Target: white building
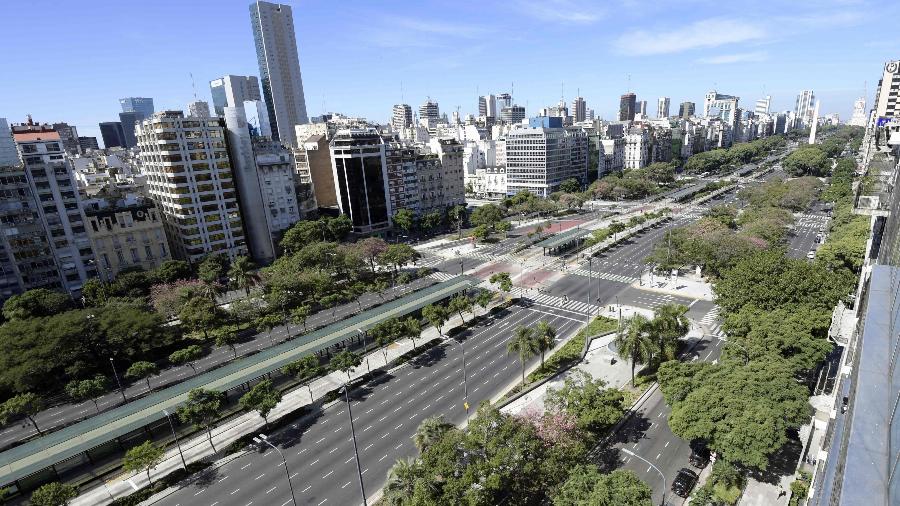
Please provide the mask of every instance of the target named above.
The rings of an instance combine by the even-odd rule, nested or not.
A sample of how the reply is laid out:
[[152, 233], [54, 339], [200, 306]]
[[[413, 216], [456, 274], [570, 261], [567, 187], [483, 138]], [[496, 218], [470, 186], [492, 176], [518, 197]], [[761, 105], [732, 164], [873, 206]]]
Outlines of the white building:
[[302, 218], [300, 202], [301, 196], [297, 195], [294, 173], [294, 162], [292, 153], [279, 143], [264, 137], [255, 137], [253, 141], [253, 150], [256, 163], [257, 174], [265, 205], [268, 210], [268, 228], [274, 243], [288, 229]]
[[657, 119], [663, 119], [668, 118], [670, 114], [670, 97], [659, 97], [658, 102], [658, 110]]
[[854, 110], [851, 118], [847, 125], [856, 126], [866, 126], [867, 121], [866, 106], [866, 101], [865, 97], [859, 97], [854, 103]]
[[739, 127], [740, 110], [738, 109], [739, 97], [720, 94], [714, 90], [706, 93], [704, 104], [704, 118], [717, 118], [721, 120], [722, 126], [717, 133], [717, 147], [730, 147], [733, 143], [733, 136]]
[[162, 213], [175, 257], [192, 262], [199, 261], [209, 253], [223, 253], [233, 259], [248, 252], [242, 226], [242, 219], [236, 195], [231, 163], [225, 142], [225, 132], [220, 119], [195, 118], [185, 117], [181, 111], [162, 111], [136, 125], [142, 170], [147, 177], [150, 195]]
[[466, 186], [471, 189], [471, 195], [479, 199], [496, 200], [503, 200], [508, 194], [506, 178], [506, 169], [503, 167], [486, 167], [477, 170], [474, 174], [466, 176]]
[[624, 169], [639, 169], [644, 167], [650, 163], [650, 137], [646, 128], [635, 127], [628, 130], [624, 137], [625, 144], [624, 155]]
[[498, 110], [497, 107], [497, 100], [495, 95], [491, 94], [479, 97], [479, 116], [487, 118], [496, 118]]
[[571, 113], [575, 122], [581, 122], [587, 120], [587, 110], [586, 103], [583, 97], [578, 96], [573, 100], [572, 105]]
[[763, 98], [757, 100], [756, 102], [754, 111], [756, 115], [768, 115], [771, 104], [771, 96], [768, 95]]
[[210, 81], [210, 89], [213, 100], [213, 108], [216, 115], [223, 116], [225, 107], [244, 107], [247, 121], [257, 129], [258, 135], [272, 137], [272, 132], [267, 109], [265, 104], [262, 100], [257, 76], [249, 76], [225, 75], [221, 78]]
[[410, 127], [413, 125], [413, 112], [411, 106], [407, 104], [397, 104], [393, 106], [392, 113], [391, 125], [393, 129], [398, 132]]
[[809, 127], [812, 125], [816, 100], [813, 90], [804, 90], [797, 96], [794, 110], [795, 114], [796, 123], [795, 127]]
[[565, 179], [574, 178], [582, 182], [586, 181], [588, 166], [588, 140], [585, 132], [577, 128], [566, 129], [562, 127], [562, 118], [548, 117], [538, 117], [531, 120], [528, 127], [523, 127], [510, 131], [505, 140], [507, 190], [511, 195], [524, 189], [538, 196], [546, 197], [557, 189]]

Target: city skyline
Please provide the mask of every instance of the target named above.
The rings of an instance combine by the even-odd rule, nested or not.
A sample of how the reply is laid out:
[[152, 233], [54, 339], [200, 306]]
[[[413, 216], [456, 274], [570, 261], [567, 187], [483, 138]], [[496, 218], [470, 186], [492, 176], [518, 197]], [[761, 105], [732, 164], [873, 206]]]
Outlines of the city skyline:
[[[292, 2], [309, 116], [334, 111], [388, 123], [393, 104], [408, 103], [415, 109], [429, 97], [439, 103], [442, 112], [477, 113], [477, 95], [514, 91], [515, 101], [531, 115], [564, 97], [568, 103], [579, 93], [598, 117], [614, 120], [620, 94], [630, 90], [651, 104], [660, 96], [670, 96], [673, 103], [698, 102], [709, 89], [740, 97], [744, 109], [765, 95], [772, 95], [772, 111], [792, 110], [798, 92], [811, 88], [822, 101], [822, 114], [834, 112], [849, 120], [854, 100], [864, 94], [860, 76], [869, 76], [866, 97], [871, 104], [878, 75], [871, 70], [888, 58], [896, 40], [871, 40], [866, 25], [898, 8], [862, 2], [835, 1], [819, 5], [815, 15], [807, 14], [806, 3], [760, 6], [761, 12], [778, 12], [769, 16], [748, 16], [740, 10], [718, 5], [714, 15], [702, 9], [704, 1], [673, 3], [658, 7], [598, 7], [585, 2], [561, 1], [546, 3], [520, 1], [515, 9], [469, 4], [454, 6], [452, 17], [437, 3], [389, 8], [361, 5], [351, 11], [337, 12], [325, 2]], [[98, 123], [117, 120], [120, 97], [143, 96], [154, 98], [157, 110], [184, 109], [193, 98], [192, 73], [198, 99], [210, 101], [208, 82], [225, 74], [259, 75], [246, 0], [219, 4], [117, 6], [117, 15], [143, 20], [143, 26], [107, 23], [105, 2], [56, 6], [52, 11], [21, 3], [14, 6], [16, 23], [5, 27], [10, 39], [33, 38], [34, 27], [81, 26], [70, 34], [70, 42], [84, 58], [58, 60], [56, 65], [35, 67], [31, 52], [6, 52], [0, 58], [3, 68], [27, 71], [29, 87], [10, 79], [0, 85], [0, 111], [13, 122], [23, 122], [27, 113], [39, 121], [65, 121], [78, 127], [80, 135], [100, 137]], [[180, 37], [152, 37], [152, 27], [174, 16], [204, 19]], [[564, 64], [565, 72], [534, 72], [534, 62], [544, 59]], [[581, 43], [597, 49], [594, 65], [578, 64]], [[57, 41], [33, 39], [28, 46], [39, 53], [56, 47]], [[492, 52], [502, 49], [510, 57], [498, 66]], [[345, 35], [335, 39], [334, 26], [343, 26]], [[59, 89], [59, 75], [66, 75], [64, 92]], [[395, 61], [387, 66], [384, 59], [393, 53]], [[543, 36], [528, 37], [539, 26]], [[808, 54], [828, 55], [813, 60]], [[100, 29], [107, 37], [94, 36]], [[349, 74], [367, 78], [348, 79]]]

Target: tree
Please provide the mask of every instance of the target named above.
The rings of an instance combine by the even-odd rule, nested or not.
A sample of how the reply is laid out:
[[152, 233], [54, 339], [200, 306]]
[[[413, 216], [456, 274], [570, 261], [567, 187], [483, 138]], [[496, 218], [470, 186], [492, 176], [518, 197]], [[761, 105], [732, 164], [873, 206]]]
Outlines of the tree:
[[75, 498], [78, 494], [77, 488], [71, 485], [57, 482], [53, 482], [44, 485], [33, 492], [30, 499], [30, 505], [35, 506], [64, 506], [68, 504], [70, 500]]
[[256, 267], [248, 257], [244, 256], [239, 256], [234, 261], [228, 271], [228, 275], [232, 284], [235, 288], [244, 290], [246, 295], [249, 297], [251, 289], [260, 282], [260, 276], [256, 271]]
[[481, 308], [486, 310], [487, 306], [489, 305], [493, 298], [493, 294], [490, 290], [484, 289], [479, 291], [475, 298], [475, 301]]
[[45, 402], [43, 398], [33, 393], [28, 392], [14, 396], [3, 403], [0, 407], [0, 415], [4, 424], [8, 422], [9, 418], [17, 416], [25, 416], [32, 424], [40, 436], [44, 436], [42, 432], [35, 421], [34, 417], [45, 408]]
[[512, 228], [512, 224], [507, 221], [500, 221], [495, 224], [495, 230], [504, 234], [505, 236]]
[[414, 444], [418, 448], [420, 452], [424, 452], [432, 444], [440, 440], [449, 430], [453, 428], [452, 424], [445, 422], [442, 416], [433, 416], [425, 419], [421, 422], [413, 437]]
[[591, 376], [583, 371], [578, 370], [566, 378], [562, 387], [558, 389], [548, 389], [545, 400], [545, 406], [549, 412], [564, 412], [573, 416], [579, 429], [597, 437], [607, 432], [621, 417], [625, 409], [624, 396], [621, 390], [613, 388], [606, 388], [606, 383], [599, 379], [594, 380]]
[[658, 184], [669, 184], [675, 182], [675, 168], [672, 163], [657, 162], [656, 163], [652, 163], [645, 168], [646, 173], [648, 178]]
[[70, 297], [65, 294], [46, 289], [39, 288], [26, 291], [21, 294], [11, 296], [3, 304], [3, 317], [8, 320], [51, 316], [71, 309], [72, 303]]
[[402, 243], [389, 245], [378, 257], [378, 262], [383, 265], [392, 266], [395, 274], [406, 264], [414, 261], [419, 258], [418, 252], [408, 244]]
[[503, 219], [503, 211], [497, 206], [493, 204], [489, 204], [475, 208], [470, 217], [470, 222], [477, 227], [477, 226], [484, 225], [490, 229], [494, 228], [495, 224]]
[[352, 380], [351, 373], [363, 362], [360, 354], [348, 350], [344, 350], [332, 356], [329, 364], [331, 369], [337, 371], [341, 371], [347, 374], [348, 378], [348, 383]]
[[158, 282], [165, 283], [173, 283], [179, 280], [186, 280], [191, 278], [191, 267], [187, 262], [179, 260], [169, 260], [164, 262], [153, 272], [153, 276]]
[[559, 190], [566, 193], [576, 193], [581, 191], [581, 184], [577, 179], [573, 178], [569, 178], [560, 183]]
[[466, 324], [462, 313], [472, 311], [472, 300], [467, 294], [460, 294], [450, 299], [448, 306], [448, 311], [456, 311], [463, 323]]
[[128, 450], [123, 458], [122, 465], [123, 469], [127, 472], [135, 472], [146, 471], [147, 476], [150, 487], [153, 485], [150, 473], [151, 469], [155, 468], [162, 460], [164, 453], [164, 448], [156, 445], [150, 440], [143, 443]]
[[409, 317], [401, 322], [400, 327], [402, 330], [402, 336], [411, 339], [414, 348], [416, 347], [415, 340], [421, 336], [422, 329], [420, 321], [417, 318]]
[[630, 360], [631, 364], [632, 378], [632, 386], [635, 386], [635, 369], [637, 364], [643, 364], [648, 362], [652, 356], [652, 351], [654, 344], [649, 335], [650, 326], [650, 322], [644, 315], [636, 314], [629, 319], [623, 327], [617, 334], [614, 341], [619, 356], [624, 359]]
[[107, 302], [111, 295], [112, 290], [110, 284], [103, 281], [97, 278], [93, 278], [86, 281], [82, 286], [81, 293], [85, 306], [100, 307], [104, 306]]
[[352, 223], [349, 217], [346, 214], [342, 214], [337, 217], [329, 220], [327, 224], [328, 231], [334, 240], [340, 242], [345, 240], [352, 230]]
[[613, 221], [608, 227], [609, 231], [612, 232], [614, 236], [614, 241], [617, 234], [624, 231], [627, 227], [627, 225], [623, 223], [617, 221]]
[[656, 353], [661, 361], [674, 359], [677, 351], [679, 339], [687, 335], [690, 328], [690, 323], [686, 315], [688, 307], [677, 304], [666, 304], [657, 308], [653, 318], [649, 323], [652, 335], [656, 340]]
[[101, 337], [105, 348], [104, 353], [116, 356], [122, 356], [132, 359], [154, 350], [167, 343], [168, 332], [160, 315], [154, 312], [147, 311], [142, 307], [131, 305], [107, 305], [97, 313], [91, 321], [96, 323], [96, 327], [90, 331]]
[[806, 175], [819, 176], [823, 175], [829, 164], [828, 158], [825, 152], [817, 146], [804, 146], [799, 148], [790, 154], [783, 160], [782, 165], [788, 173], [794, 176], [802, 176]]
[[433, 233], [438, 228], [442, 227], [445, 218], [443, 213], [439, 211], [435, 211], [430, 213], [425, 214], [422, 220], [421, 226], [423, 230], [429, 233]]
[[541, 358], [541, 369], [544, 365], [545, 352], [551, 350], [555, 344], [556, 334], [556, 329], [547, 322], [542, 320], [543, 321], [538, 322], [535, 328], [535, 338], [537, 339], [538, 347]]
[[195, 362], [203, 356], [204, 352], [203, 348], [198, 345], [191, 345], [183, 349], [177, 350], [169, 355], [169, 360], [172, 364], [177, 365], [188, 364], [191, 368], [195, 375], [196, 373]]
[[788, 430], [796, 429], [808, 421], [812, 410], [809, 404], [807, 387], [795, 380], [791, 368], [781, 360], [773, 357], [764, 361], [752, 361], [745, 365], [733, 362], [716, 365], [700, 362], [685, 363], [670, 361], [660, 365], [657, 376], [665, 401], [672, 409], [669, 418], [669, 425], [673, 433], [686, 440], [702, 439], [726, 461], [765, 471], [772, 456], [779, 453], [788, 440]]
[[280, 402], [282, 398], [282, 392], [278, 388], [274, 386], [271, 380], [265, 379], [258, 383], [240, 398], [239, 403], [242, 408], [249, 411], [256, 411], [263, 417], [266, 428], [268, 427], [268, 415]]
[[68, 383], [65, 388], [66, 393], [74, 402], [82, 402], [86, 400], [92, 401], [98, 413], [100, 412], [97, 400], [97, 398], [107, 392], [109, 387], [107, 378], [98, 374], [93, 379], [79, 380], [74, 380]]
[[304, 332], [306, 332], [306, 321], [309, 316], [311, 312], [311, 307], [308, 305], [302, 305], [302, 306], [295, 308], [291, 311], [291, 321], [296, 324], [303, 326]]
[[321, 298], [320, 302], [323, 306], [327, 308], [331, 308], [332, 318], [335, 318], [336, 312], [337, 307], [343, 302], [344, 298], [342, 294], [338, 293], [334, 293]]
[[312, 402], [313, 396], [311, 388], [311, 381], [324, 373], [325, 369], [321, 366], [320, 361], [315, 355], [307, 355], [296, 361], [290, 363], [282, 367], [282, 372], [287, 375], [294, 375], [298, 380], [306, 382], [310, 397], [310, 402]]
[[604, 475], [595, 465], [577, 465], [570, 473], [568, 478], [553, 498], [553, 506], [652, 506], [652, 490], [631, 471], [627, 470], [616, 470]]
[[356, 247], [360, 254], [369, 264], [372, 273], [375, 273], [376, 265], [376, 261], [380, 255], [384, 253], [388, 247], [388, 244], [382, 239], [374, 237], [368, 237], [356, 243]]
[[159, 374], [159, 370], [156, 364], [146, 361], [139, 361], [132, 364], [127, 370], [125, 374], [127, 378], [139, 380], [143, 378], [146, 382], [148, 387], [148, 392], [152, 391], [150, 381], [150, 377]]
[[185, 302], [178, 314], [180, 322], [190, 331], [203, 333], [204, 339], [209, 339], [209, 329], [213, 327], [219, 322], [221, 314], [217, 306], [207, 298], [203, 297], [192, 297]]
[[387, 505], [392, 506], [399, 506], [413, 503], [412, 499], [414, 495], [416, 483], [418, 480], [416, 463], [414, 459], [408, 457], [397, 460], [388, 473], [387, 481], [384, 486], [384, 500]]
[[452, 223], [455, 223], [457, 230], [459, 239], [463, 238], [462, 237], [461, 229], [464, 223], [467, 216], [466, 207], [461, 205], [457, 205], [452, 207], [448, 210], [448, 217]]
[[282, 317], [278, 314], [270, 313], [257, 318], [254, 322], [254, 327], [259, 331], [265, 331], [267, 334], [271, 344], [274, 346], [274, 341], [271, 334], [272, 330], [283, 323]]
[[237, 359], [236, 344], [241, 340], [235, 327], [230, 325], [215, 330], [214, 343], [218, 347], [226, 346], [230, 348], [233, 354], [233, 359]]
[[498, 272], [490, 276], [489, 281], [492, 284], [496, 284], [503, 291], [508, 293], [512, 290], [513, 284], [509, 273], [505, 272]]
[[405, 235], [409, 235], [410, 231], [415, 227], [415, 215], [411, 210], [403, 208], [397, 211], [392, 218], [393, 224], [405, 233]]
[[209, 285], [216, 284], [227, 274], [229, 266], [229, 258], [225, 255], [220, 253], [218, 254], [211, 254], [205, 257], [198, 266], [197, 273], [200, 280]]
[[301, 220], [295, 224], [289, 229], [285, 233], [280, 243], [281, 248], [289, 255], [296, 253], [307, 245], [315, 242], [322, 241], [321, 233], [314, 221]]
[[182, 423], [190, 423], [198, 429], [202, 429], [206, 430], [209, 442], [214, 452], [216, 451], [211, 434], [211, 428], [213, 424], [218, 418], [222, 403], [224, 399], [223, 393], [217, 391], [200, 388], [196, 388], [189, 391], [187, 403], [178, 408], [177, 414]]
[[439, 304], [429, 304], [422, 309], [422, 316], [427, 320], [439, 331], [439, 335], [443, 336], [442, 331], [442, 327], [449, 317], [449, 312], [447, 308]]
[[538, 340], [535, 336], [534, 330], [520, 324], [516, 329], [513, 338], [507, 343], [507, 353], [517, 353], [521, 365], [522, 379], [522, 384], [525, 385], [525, 367], [527, 360], [535, 355], [539, 350], [539, 344]]
[[472, 231], [472, 237], [478, 240], [483, 242], [487, 240], [490, 236], [491, 232], [491, 228], [486, 225], [477, 225]]
[[402, 321], [395, 317], [377, 323], [369, 332], [374, 338], [376, 345], [381, 348], [386, 364], [387, 362], [387, 352], [386, 347], [397, 339], [405, 335], [406, 330]]

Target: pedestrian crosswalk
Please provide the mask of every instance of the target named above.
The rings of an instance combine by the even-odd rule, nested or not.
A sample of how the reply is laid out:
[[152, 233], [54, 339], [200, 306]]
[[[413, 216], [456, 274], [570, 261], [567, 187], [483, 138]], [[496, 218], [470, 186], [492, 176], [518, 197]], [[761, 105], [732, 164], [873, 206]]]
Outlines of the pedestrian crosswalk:
[[721, 330], [721, 322], [719, 318], [721, 310], [720, 306], [715, 306], [709, 312], [700, 319], [700, 323], [708, 328], [710, 334], [718, 336], [724, 336], [724, 334]]
[[614, 281], [627, 284], [631, 284], [639, 280], [637, 279], [639, 278], [622, 275], [594, 271], [590, 271], [587, 269], [580, 268], [566, 271], [566, 273], [586, 277], [598, 278], [610, 281]]
[[556, 296], [537, 292], [535, 289], [528, 289], [520, 287], [513, 287], [511, 293], [515, 296], [526, 298], [537, 303], [583, 314], [588, 315], [596, 314], [600, 308], [596, 305], [574, 300], [570, 300], [565, 297]]
[[452, 279], [456, 277], [457, 275], [452, 274], [440, 271], [436, 271], [429, 274], [429, 276], [441, 282], [447, 281]]

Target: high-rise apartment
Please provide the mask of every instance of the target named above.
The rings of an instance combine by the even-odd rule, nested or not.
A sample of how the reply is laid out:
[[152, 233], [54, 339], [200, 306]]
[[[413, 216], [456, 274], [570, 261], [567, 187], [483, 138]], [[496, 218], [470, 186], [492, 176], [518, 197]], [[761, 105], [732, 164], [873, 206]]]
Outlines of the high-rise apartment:
[[412, 126], [413, 122], [413, 112], [411, 106], [407, 104], [397, 104], [393, 106], [391, 124], [392, 128], [396, 131]]
[[108, 149], [114, 147], [125, 147], [125, 135], [120, 122], [100, 122], [99, 127], [105, 148]]
[[[13, 137], [25, 166], [25, 181], [36, 204], [33, 217], [42, 223], [49, 243], [49, 250], [55, 264], [56, 273], [47, 271], [37, 274], [25, 283], [24, 290], [29, 288], [28, 284], [35, 283], [39, 285], [50, 284], [74, 294], [78, 292], [85, 281], [97, 274], [94, 256], [86, 229], [81, 201], [71, 164], [66, 156], [58, 133], [49, 125], [36, 124], [29, 119], [28, 123], [12, 126]], [[46, 266], [42, 263], [41, 270]]]
[[497, 117], [498, 108], [497, 107], [497, 97], [492, 94], [479, 97], [479, 117], [488, 117], [493, 118]]
[[153, 99], [145, 97], [126, 97], [119, 100], [123, 112], [128, 113], [136, 113], [137, 121], [141, 121], [152, 116], [155, 111]]
[[668, 118], [670, 113], [670, 97], [659, 97], [658, 102], [658, 110], [657, 119], [663, 119]]
[[740, 109], [738, 109], [739, 97], [735, 96], [720, 94], [714, 90], [706, 93], [704, 104], [704, 116], [708, 118], [717, 118], [721, 119], [724, 129], [722, 133], [720, 141], [717, 143], [719, 147], [728, 147], [732, 145], [735, 134], [739, 129], [739, 123]]
[[811, 126], [816, 102], [813, 90], [802, 90], [800, 94], [797, 96], [795, 104], [795, 118], [798, 123], [796, 126], [803, 126], [807, 127]]
[[645, 118], [648, 116], [647, 104], [647, 100], [643, 100], [638, 102], [637, 107], [637, 114], [641, 114], [640, 115]]
[[63, 122], [52, 124], [53, 129], [59, 134], [63, 147], [67, 154], [72, 155], [80, 153], [80, 149], [78, 143], [78, 135], [76, 127]]
[[247, 249], [229, 156], [225, 142], [225, 130], [219, 118], [197, 118], [185, 117], [182, 111], [162, 111], [138, 124], [137, 133], [142, 170], [146, 176], [150, 195], [156, 202], [163, 215], [175, 257], [196, 263], [209, 253], [223, 253], [231, 258], [248, 253]]
[[96, 150], [100, 150], [99, 145], [96, 137], [90, 136], [79, 136], [78, 139], [79, 148], [81, 152], [85, 152], [91, 149]]
[[587, 112], [586, 102], [583, 97], [579, 96], [573, 99], [571, 111], [573, 118], [575, 122], [581, 122], [586, 120]]
[[331, 141], [331, 157], [339, 211], [350, 218], [354, 232], [364, 234], [382, 231], [390, 227], [391, 210], [387, 180], [386, 143], [374, 128], [338, 130]]
[[569, 129], [563, 128], [563, 117], [539, 117], [531, 119], [527, 128], [512, 129], [506, 137], [506, 167], [507, 188], [510, 195], [524, 189], [538, 196], [546, 197], [556, 190], [563, 181], [570, 178], [575, 178], [582, 182], [586, 180], [588, 165], [587, 149], [588, 140], [584, 131], [576, 128]]
[[627, 93], [620, 96], [620, 105], [618, 119], [620, 121], [630, 121], [634, 120], [636, 103], [636, 95], [633, 93]]
[[688, 118], [694, 115], [696, 106], [694, 102], [685, 101], [681, 103], [679, 107], [679, 117], [684, 118]]
[[756, 115], [765, 115], [769, 114], [769, 110], [771, 106], [771, 96], [766, 96], [756, 101], [756, 102], [754, 111]]
[[439, 106], [437, 102], [432, 100], [429, 97], [419, 108], [419, 119], [425, 119], [432, 120], [437, 122], [440, 118]]
[[291, 7], [288, 5], [257, 1], [250, 5], [251, 19], [263, 93], [268, 111], [268, 116], [273, 138], [291, 146], [296, 146], [297, 142], [294, 129], [295, 125], [308, 123], [308, 119]]
[[512, 105], [501, 109], [500, 117], [501, 121], [510, 124], [515, 124], [520, 123], [526, 118], [526, 112], [524, 106]]
[[266, 106], [262, 99], [259, 87], [259, 82], [256, 76], [247, 76], [227, 75], [220, 78], [210, 81], [210, 89], [213, 100], [213, 107], [216, 115], [223, 116], [225, 107], [243, 107], [247, 116], [247, 121], [256, 129], [256, 133], [261, 136], [272, 137], [272, 131]]
[[874, 106], [876, 123], [883, 118], [895, 118], [900, 117], [900, 84], [900, 61], [889, 61], [885, 64], [882, 78], [880, 79], [876, 94], [876, 100]]

